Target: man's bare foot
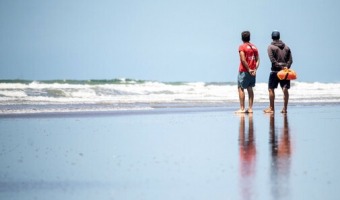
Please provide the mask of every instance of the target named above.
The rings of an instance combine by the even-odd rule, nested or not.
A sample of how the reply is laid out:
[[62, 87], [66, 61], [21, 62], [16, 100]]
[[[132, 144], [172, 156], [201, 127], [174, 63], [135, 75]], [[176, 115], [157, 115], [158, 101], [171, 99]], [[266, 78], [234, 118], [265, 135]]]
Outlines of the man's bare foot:
[[249, 113], [253, 113], [253, 110], [251, 109], [247, 109], [247, 111], [245, 112]]
[[287, 109], [282, 109], [281, 113], [286, 114], [287, 113]]
[[242, 109], [238, 109], [240, 110], [235, 111], [235, 113], [246, 113], [246, 110]]
[[268, 108], [264, 110], [263, 109], [264, 113], [274, 113], [274, 110], [270, 108]]

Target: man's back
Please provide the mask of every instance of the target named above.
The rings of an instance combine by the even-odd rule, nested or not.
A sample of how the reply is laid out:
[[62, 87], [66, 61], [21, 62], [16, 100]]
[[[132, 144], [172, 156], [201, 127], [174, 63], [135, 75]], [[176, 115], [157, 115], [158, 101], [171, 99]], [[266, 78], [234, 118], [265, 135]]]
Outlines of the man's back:
[[[248, 43], [244, 43], [239, 47], [239, 51], [243, 51], [245, 55], [246, 62], [247, 62], [250, 69], [255, 69], [256, 67], [256, 61], [257, 63], [256, 57], [258, 57], [258, 50], [255, 45], [249, 42]], [[239, 71], [245, 71], [246, 73], [247, 69], [242, 65], [242, 61], [240, 64]]]
[[269, 45], [268, 50], [268, 54], [270, 61], [271, 59], [272, 67], [272, 71], [278, 71], [282, 69], [282, 67], [286, 67], [290, 68], [292, 63], [292, 57], [290, 49], [287, 45], [280, 40], [275, 40]]

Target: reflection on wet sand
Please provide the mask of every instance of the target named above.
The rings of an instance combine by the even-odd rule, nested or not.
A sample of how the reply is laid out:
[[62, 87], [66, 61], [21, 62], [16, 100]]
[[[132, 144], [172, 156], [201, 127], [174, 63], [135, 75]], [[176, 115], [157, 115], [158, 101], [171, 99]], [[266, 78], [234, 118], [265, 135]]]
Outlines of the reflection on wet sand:
[[[239, 136], [239, 143], [240, 165], [240, 179], [241, 177], [240, 186], [242, 199], [250, 199], [254, 194], [253, 189], [253, 185], [256, 167], [256, 152], [255, 139], [253, 122], [253, 118], [252, 114], [247, 115], [241, 113], [240, 117]], [[246, 115], [248, 120], [248, 128], [246, 131]]]
[[[283, 125], [277, 126], [275, 122], [275, 114], [269, 114], [269, 135], [270, 159], [270, 193], [273, 199], [286, 199], [290, 193], [289, 188], [289, 181], [291, 161], [291, 146], [289, 125], [287, 115], [283, 115], [280, 119], [283, 119]], [[240, 173], [240, 191], [241, 199], [254, 199], [256, 196], [256, 175], [256, 147], [254, 125], [252, 114], [243, 114], [238, 116], [240, 120], [239, 127], [239, 141]]]
[[289, 180], [291, 161], [291, 146], [289, 126], [287, 115], [283, 116], [283, 128], [277, 128], [275, 124], [275, 117], [272, 113], [270, 116], [270, 129], [269, 133], [270, 137], [271, 161], [271, 169], [270, 173], [271, 183], [271, 194], [273, 197], [273, 199], [286, 199], [289, 194]]

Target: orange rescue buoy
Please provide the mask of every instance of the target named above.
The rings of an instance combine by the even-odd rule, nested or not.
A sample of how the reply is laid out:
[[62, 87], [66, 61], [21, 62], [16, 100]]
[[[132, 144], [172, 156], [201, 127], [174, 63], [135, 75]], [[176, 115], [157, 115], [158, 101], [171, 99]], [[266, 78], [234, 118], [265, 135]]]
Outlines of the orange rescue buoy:
[[277, 77], [281, 80], [293, 80], [297, 78], [297, 75], [295, 71], [287, 68], [281, 70], [277, 73]]

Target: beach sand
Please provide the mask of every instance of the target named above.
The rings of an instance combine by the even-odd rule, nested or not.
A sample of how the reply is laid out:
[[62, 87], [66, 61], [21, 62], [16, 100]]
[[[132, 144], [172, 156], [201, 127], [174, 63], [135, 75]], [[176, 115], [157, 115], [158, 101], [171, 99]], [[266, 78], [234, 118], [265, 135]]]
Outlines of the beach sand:
[[305, 199], [336, 200], [340, 195], [340, 165], [339, 152], [340, 104], [329, 105], [292, 105], [287, 116], [278, 112], [273, 115], [263, 113], [261, 108], [255, 108], [253, 114], [236, 115], [233, 108], [222, 108], [158, 109], [154, 111], [127, 112], [115, 113], [58, 114], [23, 116], [0, 116], [0, 199], [100, 199], [133, 200], [139, 199], [156, 200], [190, 199], [201, 200], [213, 199], [218, 200], [280, 199], [297, 200]]

